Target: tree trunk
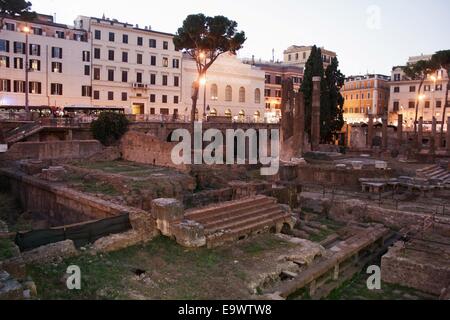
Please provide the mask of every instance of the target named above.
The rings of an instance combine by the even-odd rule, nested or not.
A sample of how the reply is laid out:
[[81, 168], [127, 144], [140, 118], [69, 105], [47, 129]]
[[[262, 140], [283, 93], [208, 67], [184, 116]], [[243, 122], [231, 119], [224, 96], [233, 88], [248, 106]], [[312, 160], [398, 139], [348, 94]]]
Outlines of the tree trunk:
[[[442, 145], [444, 138], [444, 127], [446, 119], [446, 114], [448, 107], [448, 99], [450, 87], [450, 73], [449, 76], [449, 80], [447, 83], [446, 88], [446, 92], [444, 106], [443, 112], [442, 119], [440, 134], [440, 146], [438, 147], [442, 147]], [[447, 130], [450, 130], [450, 126], [448, 123]], [[447, 144], [450, 143], [450, 141], [447, 141]]]
[[417, 134], [417, 129], [418, 115], [419, 109], [420, 99], [419, 99], [422, 87], [425, 80], [425, 78], [423, 78], [420, 83], [418, 90], [418, 92], [416, 100], [415, 120], [414, 125], [414, 133]]
[[199, 81], [196, 81], [194, 85], [194, 91], [192, 96], [192, 100], [191, 119], [190, 118], [191, 126], [191, 144], [193, 149], [192, 150], [194, 149], [194, 137], [195, 121], [197, 105], [199, 92]]

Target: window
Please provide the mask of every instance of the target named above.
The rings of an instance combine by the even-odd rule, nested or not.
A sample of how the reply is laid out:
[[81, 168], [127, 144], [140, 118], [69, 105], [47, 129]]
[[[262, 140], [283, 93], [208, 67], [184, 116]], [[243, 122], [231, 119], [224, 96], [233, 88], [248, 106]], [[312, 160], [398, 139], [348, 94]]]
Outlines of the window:
[[43, 32], [42, 28], [34, 27], [32, 29], [34, 35], [42, 35], [43, 33]]
[[436, 90], [437, 91], [442, 91], [443, 86], [441, 85], [443, 84], [438, 84], [438, 86], [437, 84], [435, 88]]
[[409, 92], [416, 92], [416, 87], [414, 86], [410, 86], [409, 88]]
[[179, 69], [180, 65], [180, 60], [178, 59], [173, 59], [173, 68], [178, 69]]
[[7, 79], [0, 79], [0, 92], [10, 92], [11, 90], [11, 81]]
[[243, 88], [242, 86], [239, 90], [239, 102], [241, 103], [245, 103], [245, 94], [246, 94], [244, 86]]
[[399, 110], [399, 103], [398, 101], [394, 101], [393, 106], [393, 110], [394, 112], [398, 112]]
[[93, 99], [95, 100], [99, 100], [100, 98], [100, 92], [96, 90], [96, 91], [93, 92]]
[[178, 96], [174, 96], [174, 104], [179, 104], [179, 97]]
[[211, 85], [210, 94], [210, 99], [213, 101], [217, 101], [218, 99], [218, 88], [217, 84], [213, 84]]
[[108, 81], [114, 81], [114, 70], [110, 69], [108, 71]]
[[164, 50], [168, 50], [169, 44], [167, 41], [164, 41], [163, 44], [163, 48]]
[[51, 86], [51, 95], [63, 95], [63, 85], [58, 83], [52, 83]]
[[84, 75], [86, 76], [90, 76], [90, 70], [91, 70], [89, 65], [85, 65], [84, 68]]
[[123, 34], [122, 38], [122, 42], [125, 44], [128, 44], [129, 40], [129, 38], [127, 34]]
[[108, 60], [110, 61], [114, 61], [115, 55], [115, 54], [114, 50], [109, 50], [108, 53]]
[[101, 52], [100, 48], [94, 48], [94, 59], [101, 59]]
[[137, 40], [137, 45], [139, 46], [143, 46], [143, 38], [142, 37], [138, 37]]
[[436, 108], [441, 108], [442, 106], [442, 101], [441, 100], [437, 100], [436, 103]]
[[179, 76], [174, 76], [174, 87], [179, 87]]
[[155, 103], [156, 101], [156, 95], [155, 94], [151, 94], [150, 97], [150, 101], [151, 103]]
[[122, 62], [127, 63], [128, 61], [128, 52], [122, 52]]
[[109, 32], [109, 40], [110, 42], [114, 42], [115, 40], [115, 34], [113, 32]]
[[55, 58], [62, 59], [63, 55], [63, 51], [62, 48], [56, 47], [52, 47], [52, 58]]
[[122, 82], [127, 83], [128, 81], [128, 71], [124, 71], [126, 70], [122, 71]]
[[282, 97], [282, 93], [281, 90], [276, 90], [275, 93], [275, 97], [280, 98]]
[[5, 23], [5, 29], [8, 31], [15, 31], [15, 24], [11, 23]]
[[157, 46], [157, 41], [154, 39], [150, 39], [149, 42], [149, 47], [152, 48], [156, 48]]
[[0, 56], [0, 67], [9, 68], [10, 66], [10, 58], [7, 56]]
[[101, 31], [99, 30], [95, 30], [95, 36], [94, 34], [95, 40], [101, 40]]
[[30, 82], [29, 85], [29, 93], [32, 94], [41, 94], [42, 90], [42, 86], [40, 82]]
[[156, 74], [151, 74], [150, 77], [150, 84], [152, 85], [156, 85]]
[[162, 95], [162, 103], [164, 103], [164, 104], [168, 102], [168, 96], [166, 95]]
[[30, 44], [29, 47], [29, 51], [31, 56], [40, 56], [40, 45], [34, 44]]
[[160, 114], [163, 115], [169, 116], [168, 115], [170, 114], [169, 109], [165, 108], [161, 108], [160, 110]]
[[90, 62], [90, 52], [88, 51], [83, 51], [82, 54], [82, 61], [85, 62]]
[[167, 75], [163, 75], [162, 78], [162, 84], [163, 86], [167, 86], [168, 84], [168, 77]]
[[121, 100], [123, 101], [127, 101], [128, 100], [128, 96], [127, 92], [122, 92], [121, 96]]
[[94, 80], [100, 80], [101, 76], [100, 77], [101, 73], [100, 68], [94, 68]]
[[19, 93], [25, 93], [25, 81], [15, 80], [14, 83], [14, 92]]
[[399, 93], [400, 91], [400, 87], [396, 86], [398, 87], [394, 87], [394, 93]]
[[431, 86], [429, 85], [425, 85], [424, 87], [424, 91], [427, 92], [431, 91]]
[[87, 42], [87, 37], [83, 34], [73, 34], [73, 39], [76, 41], [80, 41]]
[[162, 63], [163, 65], [163, 67], [168, 67], [168, 58], [167, 57], [163, 57]]
[[40, 71], [41, 69], [41, 64], [40, 60], [31, 59], [29, 62], [30, 66], [30, 69], [34, 71]]
[[142, 78], [142, 74], [141, 72], [137, 72], [136, 75], [136, 79], [137, 83], [142, 83], [143, 77]]
[[143, 55], [139, 53], [137, 55], [137, 64], [142, 64], [143, 62]]
[[14, 60], [14, 68], [17, 69], [23, 69], [24, 65], [24, 59], [19, 57], [15, 57]]
[[401, 81], [401, 75], [399, 74], [394, 74], [394, 81]]
[[9, 41], [1, 39], [0, 40], [0, 52], [9, 52]]
[[22, 54], [26, 54], [26, 44], [22, 42], [14, 42], [14, 47], [13, 49], [14, 53]]
[[271, 76], [270, 75], [266, 75], [265, 78], [265, 82], [266, 84], [270, 84], [271, 82]]
[[109, 101], [113, 101], [114, 99], [114, 92], [110, 91], [108, 93], [108, 99]]
[[62, 31], [56, 31], [56, 37], [62, 39], [66, 38], [65, 37], [65, 33]]
[[282, 83], [282, 77], [280, 76], [276, 76], [275, 81], [275, 82], [277, 85], [281, 85]]
[[271, 95], [271, 90], [269, 89], [265, 89], [264, 94], [265, 92], [265, 97], [270, 97]]
[[156, 66], [156, 56], [153, 56], [152, 54], [151, 58], [151, 62], [149, 63], [153, 66]]
[[92, 93], [92, 89], [91, 86], [82, 86], [82, 97], [91, 97]]
[[227, 87], [226, 85], [225, 94], [225, 101], [230, 102], [232, 101], [232, 87], [228, 85]]
[[52, 72], [55, 73], [62, 73], [62, 63], [58, 62], [52, 62]]
[[261, 91], [258, 87], [256, 90], [255, 88], [255, 104], [260, 104], [261, 102]]
[[415, 109], [415, 102], [413, 101], [409, 101], [408, 106], [409, 109]]
[[425, 108], [428, 109], [429, 109], [431, 104], [430, 101], [425, 101]]

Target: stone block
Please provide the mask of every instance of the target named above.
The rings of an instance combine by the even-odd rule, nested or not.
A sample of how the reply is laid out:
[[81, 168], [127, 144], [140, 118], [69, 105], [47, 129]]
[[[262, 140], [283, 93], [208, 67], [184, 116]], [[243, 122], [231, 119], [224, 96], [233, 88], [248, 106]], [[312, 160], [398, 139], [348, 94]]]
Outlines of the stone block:
[[60, 182], [64, 181], [67, 174], [67, 172], [64, 167], [58, 166], [54, 166], [56, 167], [50, 167], [47, 169], [43, 169], [42, 171], [41, 178], [48, 181], [53, 182]]
[[176, 223], [182, 221], [184, 217], [184, 208], [181, 202], [175, 199], [157, 199], [152, 202], [152, 216], [156, 219], [157, 227], [161, 232], [165, 236], [172, 237], [172, 232], [171, 227]]
[[183, 221], [177, 225], [173, 229], [174, 234], [173, 234], [176, 239], [177, 243], [185, 247], [192, 248], [196, 248], [206, 246], [206, 240], [204, 227], [200, 224], [193, 221]]

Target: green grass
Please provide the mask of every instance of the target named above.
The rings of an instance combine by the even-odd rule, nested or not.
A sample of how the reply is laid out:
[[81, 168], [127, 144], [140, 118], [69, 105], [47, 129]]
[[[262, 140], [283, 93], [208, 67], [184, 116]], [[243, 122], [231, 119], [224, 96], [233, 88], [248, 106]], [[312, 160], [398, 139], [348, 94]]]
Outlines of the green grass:
[[112, 196], [119, 196], [120, 192], [118, 191], [111, 185], [106, 182], [94, 181], [85, 182], [81, 185], [81, 190], [84, 192], [96, 194], [102, 194]]
[[14, 251], [13, 247], [14, 243], [10, 240], [4, 239], [0, 239], [0, 261], [2, 261], [14, 257]]

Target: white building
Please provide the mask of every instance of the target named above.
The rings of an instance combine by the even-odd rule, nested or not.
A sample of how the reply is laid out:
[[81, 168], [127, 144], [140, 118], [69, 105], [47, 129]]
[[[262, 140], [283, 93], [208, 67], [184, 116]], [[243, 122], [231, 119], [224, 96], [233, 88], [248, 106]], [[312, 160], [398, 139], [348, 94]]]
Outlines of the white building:
[[[293, 45], [284, 51], [284, 63], [300, 67], [304, 69], [312, 51], [313, 46], [303, 46]], [[326, 49], [322, 47], [321, 50], [322, 54], [322, 58], [324, 65], [325, 69], [331, 62], [332, 58], [338, 57], [336, 56], [338, 55], [334, 52]]]
[[172, 34], [154, 31], [149, 27], [142, 28], [114, 20], [79, 16], [75, 23], [78, 28], [88, 31], [92, 39], [92, 81], [93, 93], [92, 102], [93, 106], [123, 107], [127, 113], [138, 114], [160, 114], [167, 115], [179, 112], [181, 101], [181, 53], [175, 50]]
[[[433, 118], [435, 116], [439, 124], [441, 124], [445, 103], [445, 90], [449, 81], [448, 76], [445, 70], [440, 70], [435, 74], [429, 74], [419, 93], [420, 80], [414, 80], [407, 78], [401, 67], [393, 68], [390, 86], [390, 99], [389, 106], [390, 120], [391, 124], [397, 125], [397, 115], [402, 113], [404, 121], [404, 125], [412, 131], [414, 124], [417, 98], [419, 98], [419, 105], [418, 120], [421, 116], [424, 120], [425, 128], [430, 130]], [[407, 63], [413, 63], [422, 60], [430, 59], [431, 55], [423, 56], [411, 57]], [[450, 108], [446, 114], [445, 119], [450, 116]]]
[[[205, 112], [209, 116], [229, 117], [236, 121], [242, 120], [259, 121], [264, 121], [265, 105], [264, 95], [265, 81], [265, 72], [258, 68], [242, 62], [234, 55], [229, 53], [225, 53], [218, 58], [207, 72], [206, 77], [206, 85], [201, 85], [198, 102], [199, 118], [200, 120]], [[183, 100], [184, 106], [183, 111], [185, 115], [190, 115], [192, 104], [192, 99], [193, 85], [197, 78], [197, 70], [195, 61], [185, 54], [183, 61]]]
[[[88, 34], [84, 31], [60, 24], [54, 23], [51, 16], [39, 15], [34, 22], [27, 22], [16, 19], [5, 18], [4, 30], [0, 30], [0, 107], [6, 108], [11, 107], [23, 107], [25, 103], [26, 53], [28, 49], [29, 57], [29, 107], [51, 106], [58, 107], [76, 104], [90, 104], [91, 86], [91, 70], [90, 53], [91, 47]], [[27, 34], [29, 44], [26, 48]]]

